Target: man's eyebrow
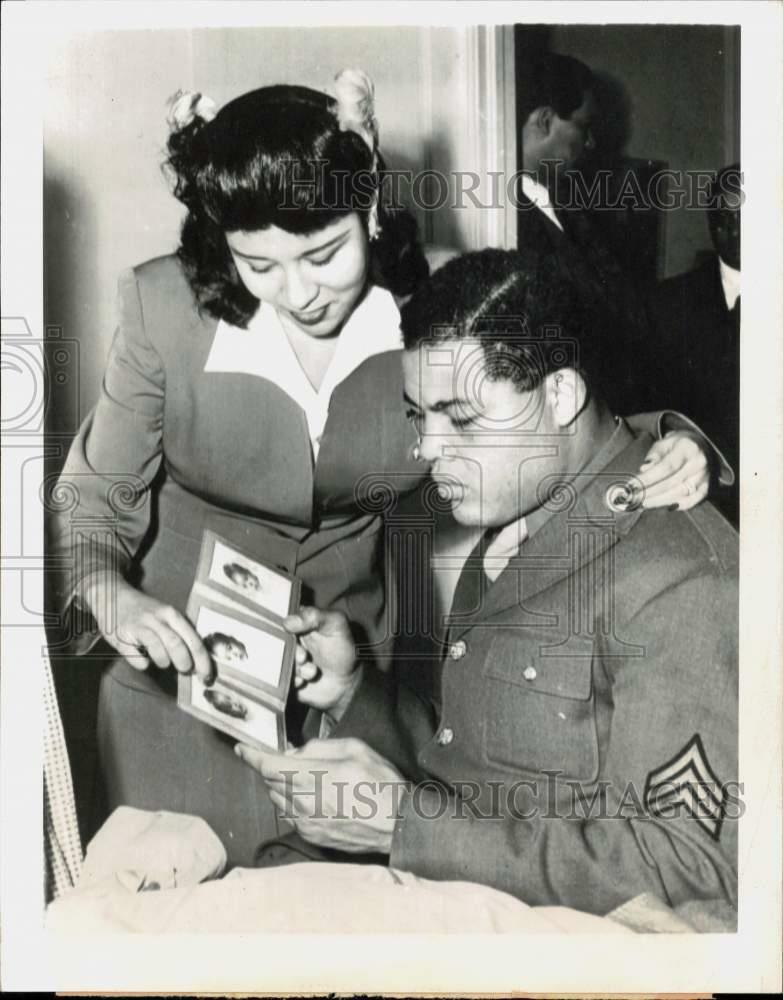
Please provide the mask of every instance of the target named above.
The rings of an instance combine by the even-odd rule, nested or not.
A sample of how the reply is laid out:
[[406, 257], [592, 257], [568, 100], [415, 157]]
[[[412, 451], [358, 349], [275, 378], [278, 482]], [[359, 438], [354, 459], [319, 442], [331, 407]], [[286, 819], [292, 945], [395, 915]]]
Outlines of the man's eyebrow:
[[[348, 238], [349, 234], [348, 229], [322, 244], [305, 252], [301, 256], [307, 257], [329, 249]], [[242, 259], [251, 261], [272, 260], [262, 255], [253, 255], [244, 253], [234, 248], [233, 253]]]
[[[431, 412], [440, 413], [455, 407], [458, 407], [463, 409], [470, 406], [469, 400], [461, 398], [454, 398], [447, 400], [440, 400], [425, 408]], [[407, 393], [403, 393], [405, 402], [419, 410], [422, 408], [408, 396]]]

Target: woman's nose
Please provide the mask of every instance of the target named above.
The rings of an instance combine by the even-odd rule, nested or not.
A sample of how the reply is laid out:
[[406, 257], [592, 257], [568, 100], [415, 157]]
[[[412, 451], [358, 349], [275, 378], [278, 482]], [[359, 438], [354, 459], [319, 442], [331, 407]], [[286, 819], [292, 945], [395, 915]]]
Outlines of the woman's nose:
[[291, 309], [299, 311], [303, 310], [315, 299], [318, 293], [318, 285], [298, 267], [292, 267], [285, 272], [285, 283], [284, 294], [286, 303]]

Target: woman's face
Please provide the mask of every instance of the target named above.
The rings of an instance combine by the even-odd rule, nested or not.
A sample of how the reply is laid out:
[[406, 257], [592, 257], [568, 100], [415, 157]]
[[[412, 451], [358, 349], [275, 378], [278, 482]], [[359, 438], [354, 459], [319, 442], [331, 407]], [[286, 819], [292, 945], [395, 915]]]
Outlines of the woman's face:
[[256, 298], [269, 304], [303, 332], [314, 337], [327, 337], [339, 331], [352, 312], [363, 292], [367, 281], [369, 258], [368, 240], [359, 215], [354, 212], [309, 235], [295, 235], [277, 227], [251, 232], [235, 231], [226, 234], [227, 243], [243, 283]]

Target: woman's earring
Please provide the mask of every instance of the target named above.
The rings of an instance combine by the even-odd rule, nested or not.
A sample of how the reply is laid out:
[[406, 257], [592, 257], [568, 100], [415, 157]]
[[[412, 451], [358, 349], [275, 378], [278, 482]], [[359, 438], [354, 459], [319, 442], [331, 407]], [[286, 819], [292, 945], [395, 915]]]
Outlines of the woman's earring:
[[421, 461], [420, 441], [412, 448], [412, 457], [414, 462], [417, 462]]
[[378, 239], [381, 229], [378, 216], [379, 212], [378, 203], [378, 195], [376, 191], [375, 199], [372, 206], [369, 211], [367, 223], [369, 241], [373, 242]]

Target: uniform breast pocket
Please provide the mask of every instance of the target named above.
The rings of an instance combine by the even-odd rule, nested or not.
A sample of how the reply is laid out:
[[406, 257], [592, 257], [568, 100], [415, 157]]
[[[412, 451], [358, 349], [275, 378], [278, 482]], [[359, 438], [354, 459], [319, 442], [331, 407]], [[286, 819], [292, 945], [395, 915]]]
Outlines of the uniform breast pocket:
[[517, 770], [537, 772], [556, 771], [569, 778], [590, 782], [597, 777], [599, 762], [592, 673], [593, 642], [587, 639], [571, 640], [559, 655], [544, 655], [538, 645], [528, 637], [521, 643], [518, 631], [498, 632], [492, 641], [485, 672], [485, 690], [484, 741], [487, 760]]

